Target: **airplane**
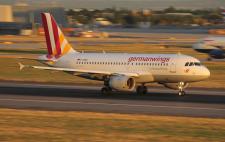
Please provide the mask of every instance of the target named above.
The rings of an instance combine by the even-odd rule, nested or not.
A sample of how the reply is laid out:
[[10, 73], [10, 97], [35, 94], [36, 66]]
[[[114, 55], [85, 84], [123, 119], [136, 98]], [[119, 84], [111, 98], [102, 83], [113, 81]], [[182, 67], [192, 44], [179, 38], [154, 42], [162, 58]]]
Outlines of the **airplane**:
[[48, 13], [41, 13], [46, 40], [48, 55], [42, 55], [37, 59], [48, 66], [36, 66], [19, 64], [21, 70], [25, 67], [44, 70], [62, 71], [74, 75], [93, 80], [104, 81], [104, 87], [100, 90], [103, 95], [109, 94], [113, 91], [134, 91], [136, 87], [136, 94], [147, 94], [147, 89], [146, 84], [156, 82], [163, 85], [168, 88], [179, 90], [178, 93], [180, 96], [185, 95], [184, 89], [192, 82], [196, 82], [206, 80], [210, 75], [210, 71], [195, 58], [190, 56], [179, 54], [138, 54], [116, 53], [81, 53], [73, 49], [63, 34], [53, 17]]
[[[197, 42], [198, 43], [193, 44], [192, 48], [197, 51], [202, 53], [206, 53], [209, 54], [210, 57], [214, 59], [225, 59], [225, 37], [209, 37], [202, 39]], [[210, 61], [210, 58], [209, 59]]]

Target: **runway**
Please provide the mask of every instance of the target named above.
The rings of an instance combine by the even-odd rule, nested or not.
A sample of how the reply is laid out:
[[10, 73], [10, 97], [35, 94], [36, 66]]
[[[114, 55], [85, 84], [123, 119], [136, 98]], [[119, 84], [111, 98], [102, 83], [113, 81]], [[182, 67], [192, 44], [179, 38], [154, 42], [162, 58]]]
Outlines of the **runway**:
[[0, 85], [0, 107], [3, 108], [28, 109], [43, 110], [77, 111], [105, 112], [110, 113], [140, 114], [159, 115], [179, 116], [198, 117], [225, 118], [225, 90], [207, 89], [187, 89], [187, 95], [182, 97], [176, 95], [176, 91], [171, 90], [164, 88], [159, 87], [153, 88], [149, 88], [149, 92], [147, 95], [143, 95], [139, 96], [134, 93], [129, 93], [125, 92], [121, 93], [116, 92], [112, 95], [104, 96], [100, 95], [100, 87], [96, 86], [63, 85], [51, 85], [29, 84], [7, 83], [2, 82]]

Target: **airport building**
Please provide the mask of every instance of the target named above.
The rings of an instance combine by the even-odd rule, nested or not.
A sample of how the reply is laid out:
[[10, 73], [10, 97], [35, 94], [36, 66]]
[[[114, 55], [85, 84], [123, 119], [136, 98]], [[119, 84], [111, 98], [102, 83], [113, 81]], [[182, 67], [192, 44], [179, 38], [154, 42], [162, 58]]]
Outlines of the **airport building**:
[[31, 14], [31, 10], [28, 4], [24, 3], [18, 3], [14, 5], [13, 8], [13, 15], [15, 22], [22, 23], [27, 23], [31, 22], [30, 16]]
[[15, 35], [20, 34], [21, 30], [24, 29], [31, 29], [32, 25], [27, 22], [23, 22], [15, 21], [13, 7], [9, 5], [0, 5], [0, 13], [5, 13], [0, 15], [0, 35]]
[[12, 7], [8, 5], [0, 5], [0, 14], [1, 12], [0, 17], [0, 22], [13, 22], [13, 16]]
[[40, 13], [45, 12], [50, 12], [54, 17], [59, 25], [63, 27], [68, 27], [68, 24], [65, 11], [63, 7], [55, 6], [51, 6], [47, 8], [38, 7], [34, 7], [29, 5], [25, 3], [17, 3], [13, 6], [9, 5], [0, 5], [0, 13], [2, 13], [0, 16], [0, 35], [6, 35], [4, 34], [11, 35], [17, 35], [21, 34], [24, 35], [28, 35], [32, 34], [32, 31], [42, 26], [42, 22]]

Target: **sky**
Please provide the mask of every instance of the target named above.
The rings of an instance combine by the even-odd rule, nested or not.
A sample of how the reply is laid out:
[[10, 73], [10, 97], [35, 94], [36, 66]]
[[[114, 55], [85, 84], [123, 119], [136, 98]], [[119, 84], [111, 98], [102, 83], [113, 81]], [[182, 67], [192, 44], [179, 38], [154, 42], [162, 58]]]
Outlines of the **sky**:
[[177, 8], [184, 9], [195, 9], [212, 8], [225, 7], [225, 0], [0, 0], [0, 4], [15, 4], [13, 3], [20, 1], [30, 3], [38, 5], [43, 4], [41, 5], [51, 4], [58, 5], [62, 6], [66, 8], [88, 8], [99, 9], [116, 7], [118, 8], [139, 9], [147, 8], [150, 9], [157, 10], [166, 8], [170, 6], [173, 6]]

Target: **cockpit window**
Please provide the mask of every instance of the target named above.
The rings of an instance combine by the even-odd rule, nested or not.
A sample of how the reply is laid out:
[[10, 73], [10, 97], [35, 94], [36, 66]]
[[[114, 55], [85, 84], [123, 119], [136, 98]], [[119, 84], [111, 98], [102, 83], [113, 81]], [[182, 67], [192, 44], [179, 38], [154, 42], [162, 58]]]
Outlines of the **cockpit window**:
[[199, 62], [187, 62], [186, 61], [185, 66], [201, 66], [201, 63]]
[[201, 66], [201, 63], [199, 62], [187, 62], [186, 61], [185, 66]]
[[194, 66], [200, 66], [202, 65], [198, 62], [193, 63], [196, 65]]
[[186, 61], [185, 66], [188, 66], [189, 64], [189, 62], [187, 62]]
[[190, 62], [189, 66], [194, 66], [194, 63], [192, 62]]

